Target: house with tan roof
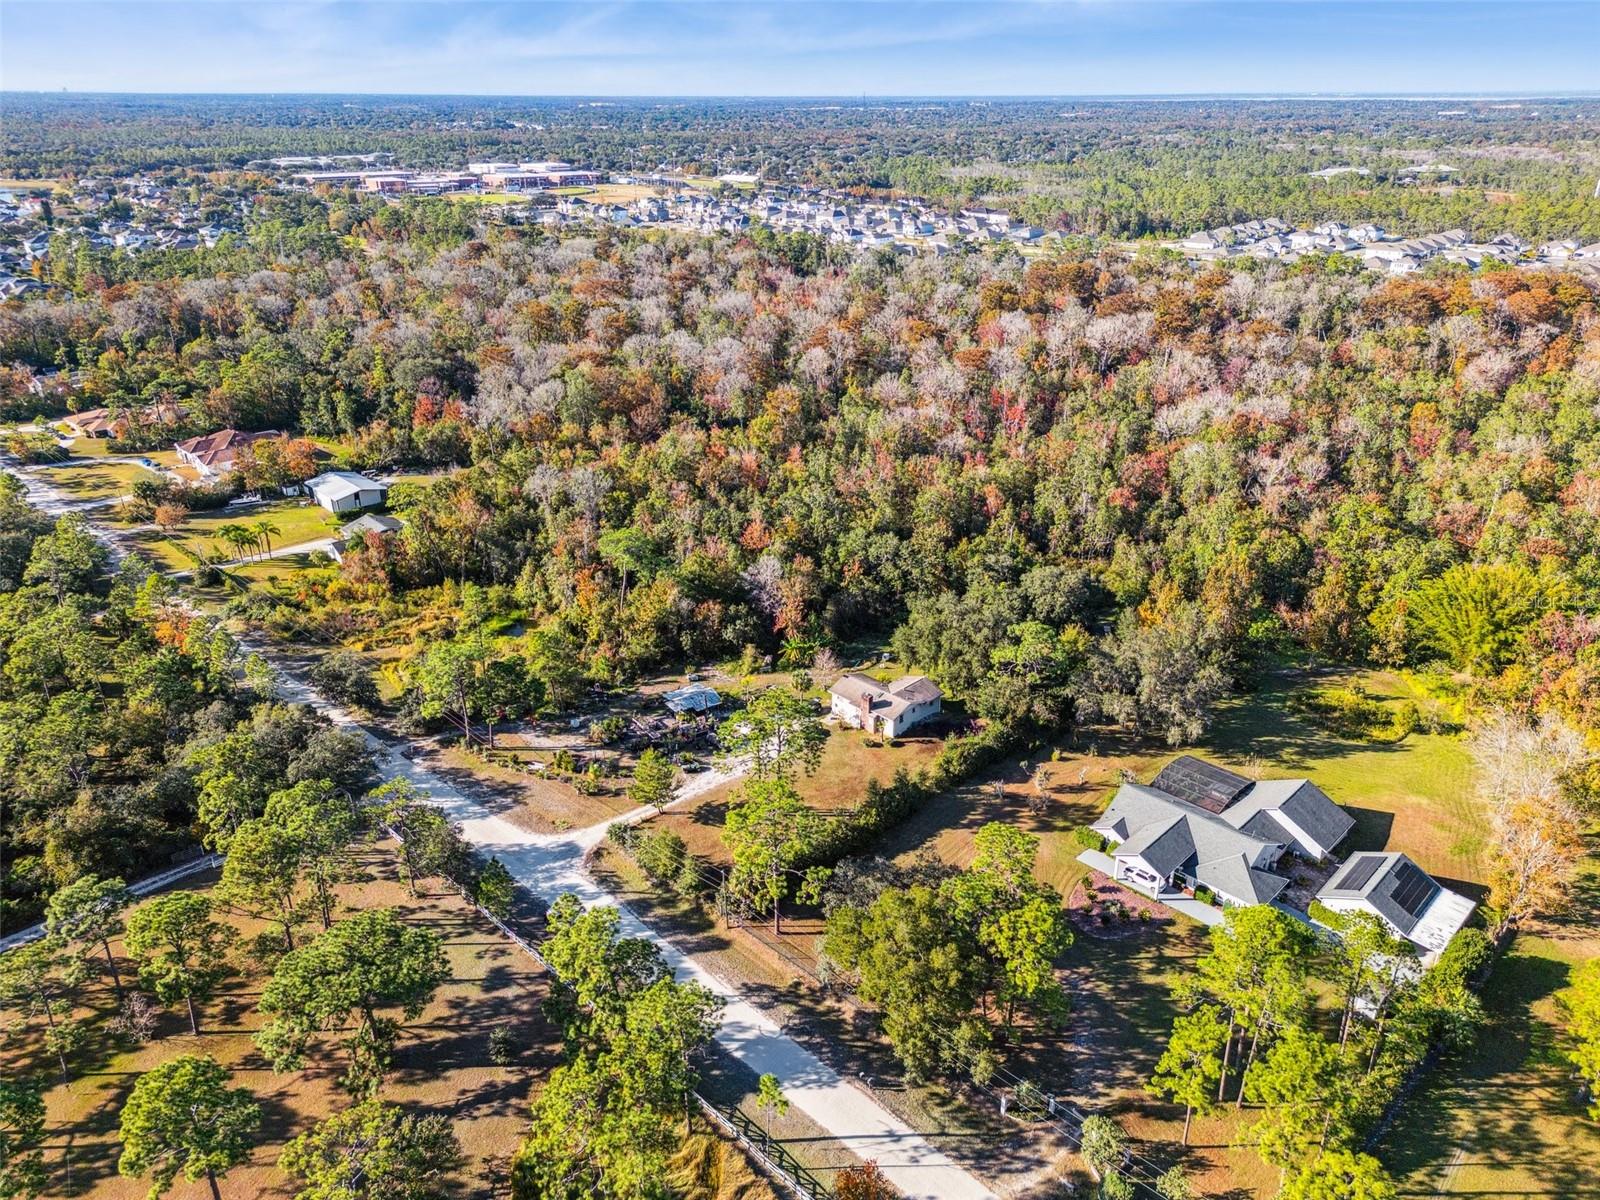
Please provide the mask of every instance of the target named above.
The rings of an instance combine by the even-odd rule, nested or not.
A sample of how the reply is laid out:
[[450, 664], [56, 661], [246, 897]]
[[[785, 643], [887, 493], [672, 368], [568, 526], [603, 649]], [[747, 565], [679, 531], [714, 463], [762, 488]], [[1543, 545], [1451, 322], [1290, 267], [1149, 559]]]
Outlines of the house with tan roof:
[[926, 675], [905, 676], [886, 685], [861, 672], [849, 672], [830, 687], [830, 711], [842, 724], [893, 738], [937, 715], [941, 710], [942, 692]]

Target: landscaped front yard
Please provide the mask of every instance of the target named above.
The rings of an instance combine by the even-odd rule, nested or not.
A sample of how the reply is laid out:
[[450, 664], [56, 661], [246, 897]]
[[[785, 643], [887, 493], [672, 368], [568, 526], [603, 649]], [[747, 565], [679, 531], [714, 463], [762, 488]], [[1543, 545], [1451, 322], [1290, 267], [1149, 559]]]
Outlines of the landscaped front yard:
[[226, 525], [235, 524], [251, 527], [265, 521], [277, 527], [277, 532], [270, 535], [272, 550], [336, 536], [338, 528], [352, 518], [339, 518], [314, 504], [292, 499], [255, 506], [240, 506], [235, 508], [192, 513], [176, 531], [177, 537], [206, 539], [214, 548], [232, 557], [235, 551], [225, 543], [215, 541], [217, 530]]
[[[192, 512], [169, 534], [153, 527], [142, 527], [127, 534], [146, 555], [167, 570], [188, 570], [194, 568], [196, 555], [220, 556], [228, 560], [259, 553], [256, 549], [240, 550], [217, 535], [228, 524], [250, 528], [265, 521], [277, 530], [268, 535], [272, 551], [335, 537], [341, 521], [318, 506], [291, 499], [261, 505]], [[251, 563], [251, 578], [273, 575], [286, 578], [309, 565], [305, 558], [297, 555]]]

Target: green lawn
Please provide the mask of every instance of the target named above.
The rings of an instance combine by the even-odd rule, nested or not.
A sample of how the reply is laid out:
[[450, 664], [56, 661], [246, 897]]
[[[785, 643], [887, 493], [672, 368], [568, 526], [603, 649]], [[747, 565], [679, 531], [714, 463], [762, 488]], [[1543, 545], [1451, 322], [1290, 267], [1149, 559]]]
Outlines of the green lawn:
[[[85, 458], [103, 458], [109, 454], [109, 439], [86, 437], [73, 438], [68, 448], [68, 452], [72, 457]], [[63, 424], [56, 428], [65, 435], [69, 429]]]
[[170, 571], [192, 569], [195, 565], [195, 560], [180, 549], [180, 542], [199, 552], [204, 551], [206, 544], [180, 538], [174, 539], [155, 529], [138, 529], [126, 535], [137, 545], [139, 552], [149, 559], [159, 568]]
[[[290, 500], [257, 507], [192, 513], [170, 536], [153, 528], [142, 528], [129, 535], [153, 561], [167, 570], [189, 570], [195, 565], [194, 558], [182, 550], [179, 545], [199, 554], [218, 553], [232, 558], [237, 551], [216, 536], [219, 528], [235, 523], [248, 527], [267, 520], [279, 530], [271, 536], [272, 549], [286, 547], [335, 536], [340, 521], [319, 507]], [[305, 556], [297, 555], [253, 564], [286, 577], [309, 565]]]
[[250, 584], [270, 584], [278, 582], [288, 583], [304, 571], [317, 569], [312, 563], [309, 555], [296, 554], [284, 557], [247, 563], [228, 569], [228, 574], [235, 579]]
[[[178, 536], [189, 540], [202, 539], [209, 545], [219, 528], [233, 523], [249, 527], [267, 520], [280, 531], [270, 536], [273, 548], [291, 546], [336, 535], [338, 527], [353, 518], [339, 519], [316, 505], [291, 500], [255, 507], [193, 513], [178, 531]], [[231, 549], [224, 543], [218, 543], [217, 548], [231, 554]]]
[[[1483, 994], [1491, 1023], [1470, 1053], [1442, 1065], [1401, 1113], [1380, 1152], [1407, 1196], [1541, 1197], [1600, 1198], [1600, 1124], [1586, 1118], [1567, 1065], [1557, 1053], [1561, 1022], [1555, 997], [1579, 962], [1600, 952], [1600, 930], [1577, 923], [1520, 936], [1498, 964]], [[1596, 874], [1591, 872], [1585, 891], [1589, 904], [1583, 919], [1592, 922]]]
[[[1470, 758], [1458, 736], [1415, 732], [1392, 746], [1343, 739], [1288, 711], [1284, 701], [1299, 681], [1282, 675], [1261, 690], [1224, 706], [1212, 730], [1194, 752], [1222, 763], [1272, 777], [1305, 776], [1357, 818], [1357, 829], [1341, 853], [1357, 849], [1403, 850], [1447, 883], [1466, 884], [1475, 895], [1484, 879], [1486, 818], [1472, 787]], [[1365, 672], [1358, 678], [1379, 699], [1411, 696], [1404, 679], [1389, 673]]]
[[86, 464], [70, 464], [46, 468], [38, 475], [41, 480], [76, 500], [85, 501], [109, 500], [127, 494], [136, 478], [152, 474], [140, 466], [123, 462], [95, 462]]

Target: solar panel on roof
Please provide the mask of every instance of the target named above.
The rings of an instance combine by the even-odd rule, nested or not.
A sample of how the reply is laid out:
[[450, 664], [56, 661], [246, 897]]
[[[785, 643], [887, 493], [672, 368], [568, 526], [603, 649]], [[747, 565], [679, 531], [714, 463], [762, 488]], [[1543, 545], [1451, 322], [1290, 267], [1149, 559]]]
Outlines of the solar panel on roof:
[[1191, 756], [1183, 755], [1169, 763], [1154, 779], [1152, 786], [1212, 813], [1220, 813], [1251, 783], [1248, 779]]
[[1367, 854], [1354, 857], [1350, 862], [1347, 874], [1339, 885], [1341, 890], [1360, 890], [1365, 887], [1384, 861], [1383, 856]]
[[1413, 917], [1419, 917], [1436, 892], [1438, 885], [1411, 862], [1400, 862], [1396, 868], [1390, 894], [1394, 902]]

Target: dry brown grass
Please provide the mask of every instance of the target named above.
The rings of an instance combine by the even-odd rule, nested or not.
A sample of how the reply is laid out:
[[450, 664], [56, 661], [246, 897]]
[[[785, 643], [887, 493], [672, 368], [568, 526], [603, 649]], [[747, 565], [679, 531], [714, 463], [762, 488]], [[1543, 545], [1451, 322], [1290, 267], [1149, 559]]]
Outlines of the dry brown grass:
[[[449, 1115], [468, 1158], [469, 1191], [485, 1195], [521, 1139], [532, 1084], [555, 1063], [560, 1038], [541, 1015], [546, 983], [532, 962], [453, 893], [432, 885], [415, 901], [396, 880], [392, 853], [376, 847], [361, 855], [371, 880], [341, 888], [341, 900], [352, 908], [396, 907], [407, 921], [439, 933], [451, 963], [452, 977], [401, 1040], [396, 1068], [383, 1089], [384, 1100]], [[38, 1047], [38, 1029], [25, 1027], [4, 1045], [5, 1070], [49, 1078], [47, 1159], [52, 1175], [47, 1194], [134, 1200], [145, 1195], [149, 1182], [123, 1179], [116, 1174], [118, 1113], [137, 1075], [171, 1056], [206, 1053], [233, 1069], [235, 1084], [249, 1088], [261, 1103], [264, 1119], [261, 1139], [249, 1161], [228, 1174], [223, 1189], [230, 1196], [284, 1196], [293, 1194], [274, 1163], [285, 1142], [350, 1101], [337, 1082], [345, 1064], [332, 1036], [313, 1052], [313, 1065], [302, 1072], [274, 1074], [256, 1051], [250, 1037], [265, 1021], [255, 1005], [268, 972], [243, 954], [244, 941], [262, 928], [258, 922], [230, 917], [241, 933], [237, 973], [202, 1011], [202, 1035], [193, 1037], [179, 1012], [165, 1014], [155, 1041], [131, 1048], [105, 1031], [115, 1006], [108, 979], [98, 979], [85, 992], [84, 1016], [94, 1032], [90, 1043], [74, 1057], [74, 1081], [63, 1087]], [[497, 1026], [513, 1029], [519, 1049], [513, 1066], [497, 1067], [487, 1059], [488, 1033]], [[170, 1194], [180, 1200], [200, 1200], [209, 1194], [205, 1184], [180, 1182]]]
[[[869, 778], [887, 783], [901, 766], [913, 772], [931, 763], [942, 745], [940, 738], [929, 736], [903, 738], [892, 744], [870, 745], [861, 731], [832, 727], [816, 773], [796, 778], [796, 787], [803, 799], [813, 807], [824, 810], [852, 809], [861, 804]], [[730, 860], [720, 837], [727, 809], [735, 799], [743, 781], [736, 780], [708, 791], [694, 802], [672, 810], [652, 822], [658, 827], [670, 828], [682, 836], [693, 854], [718, 866], [727, 866]]]
[[485, 761], [453, 745], [417, 758], [432, 771], [485, 803], [499, 815], [531, 833], [545, 834], [586, 827], [631, 810], [636, 807], [621, 791], [608, 791], [590, 796], [582, 795], [567, 781]]

